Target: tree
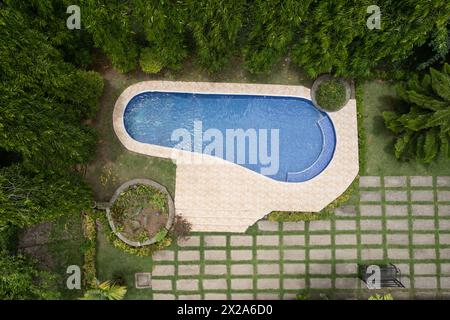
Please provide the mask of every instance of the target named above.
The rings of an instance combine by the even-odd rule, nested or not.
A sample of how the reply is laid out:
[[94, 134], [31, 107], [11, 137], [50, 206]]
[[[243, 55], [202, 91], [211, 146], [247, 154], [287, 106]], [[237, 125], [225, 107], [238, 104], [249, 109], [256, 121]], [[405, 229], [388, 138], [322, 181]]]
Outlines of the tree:
[[384, 112], [383, 115], [386, 126], [396, 135], [395, 152], [395, 156], [400, 159], [408, 159], [415, 158], [426, 163], [432, 162], [437, 156], [440, 151], [446, 154], [450, 157], [449, 149], [450, 135], [450, 65], [445, 64], [441, 72], [432, 68], [431, 67], [430, 72], [421, 79], [417, 76], [399, 86], [398, 91], [399, 96], [407, 105], [408, 111], [403, 113], [399, 112]]
[[100, 283], [96, 280], [96, 285], [92, 288], [88, 289], [80, 300], [122, 300], [125, 296], [127, 289], [125, 286], [120, 286], [115, 284], [110, 281], [107, 281]]
[[39, 270], [36, 266], [35, 262], [22, 255], [11, 256], [6, 252], [0, 252], [0, 299], [5, 300], [55, 299], [59, 297], [59, 295], [54, 289], [54, 281], [56, 277], [48, 272]]
[[244, 55], [245, 65], [248, 70], [253, 73], [261, 73], [268, 72], [273, 64], [286, 53], [293, 40], [295, 35], [299, 32], [301, 25], [307, 14], [308, 7], [313, 0], [302, 1], [292, 0], [257, 0], [251, 4], [251, 11], [252, 13], [247, 42], [244, 48]]
[[82, 179], [77, 173], [69, 172], [63, 174], [47, 173], [42, 173], [36, 174], [27, 172], [19, 165], [12, 166], [0, 169], [0, 227], [11, 225], [23, 227], [46, 221], [53, 220], [63, 215], [77, 214], [90, 207], [92, 196], [90, 190]]
[[245, 0], [235, 0], [231, 1], [217, 0], [186, 0], [189, 10], [189, 19], [188, 25], [192, 32], [195, 43], [195, 50], [200, 64], [211, 72], [215, 72], [221, 69], [229, 60], [231, 56], [235, 53], [237, 45], [237, 38], [243, 24], [243, 17], [245, 10]]

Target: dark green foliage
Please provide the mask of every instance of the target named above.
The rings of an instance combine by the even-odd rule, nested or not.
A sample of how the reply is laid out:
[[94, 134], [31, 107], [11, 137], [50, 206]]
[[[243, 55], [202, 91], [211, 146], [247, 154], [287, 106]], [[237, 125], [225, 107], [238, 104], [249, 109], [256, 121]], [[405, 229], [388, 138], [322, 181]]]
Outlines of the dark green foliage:
[[63, 215], [77, 214], [91, 205], [92, 196], [90, 191], [79, 175], [75, 173], [55, 174], [48, 174], [44, 173], [36, 174], [30, 174], [25, 171], [19, 166], [15, 165], [10, 167], [0, 169], [0, 227], [11, 225], [23, 227], [45, 221], [52, 220]]
[[13, 256], [8, 255], [6, 252], [0, 252], [0, 269], [1, 273], [0, 280], [0, 299], [5, 300], [30, 300], [55, 299], [59, 297], [59, 294], [54, 290], [53, 285], [55, 277], [48, 272], [37, 269], [36, 264], [26, 257], [21, 255]]
[[187, 0], [189, 11], [189, 20], [188, 24], [192, 32], [195, 43], [195, 48], [200, 64], [210, 71], [214, 72], [220, 70], [227, 62], [236, 49], [236, 43], [238, 34], [242, 26], [245, 7], [245, 0], [235, 0], [231, 1], [217, 0]]
[[296, 33], [300, 32], [300, 27], [303, 21], [307, 17], [308, 8], [312, 0], [305, 0], [301, 1], [293, 0], [256, 0], [251, 5], [248, 11], [251, 12], [250, 16], [250, 21], [249, 32], [246, 46], [244, 48], [244, 54], [245, 64], [248, 70], [253, 73], [261, 73], [268, 72], [274, 63], [286, 53]]
[[336, 79], [332, 79], [323, 82], [319, 85], [315, 94], [316, 100], [319, 106], [323, 109], [327, 111], [335, 111], [339, 109], [343, 106], [346, 101], [346, 89], [342, 82]]
[[407, 104], [408, 110], [406, 113], [394, 112], [384, 112], [383, 116], [387, 127], [397, 136], [395, 146], [395, 156], [400, 159], [408, 159], [415, 158], [428, 164], [435, 159], [440, 151], [450, 156], [449, 152], [450, 132], [450, 65], [446, 64], [441, 71], [431, 68], [430, 73], [426, 75], [420, 80], [417, 76], [398, 87], [398, 93], [402, 100]]

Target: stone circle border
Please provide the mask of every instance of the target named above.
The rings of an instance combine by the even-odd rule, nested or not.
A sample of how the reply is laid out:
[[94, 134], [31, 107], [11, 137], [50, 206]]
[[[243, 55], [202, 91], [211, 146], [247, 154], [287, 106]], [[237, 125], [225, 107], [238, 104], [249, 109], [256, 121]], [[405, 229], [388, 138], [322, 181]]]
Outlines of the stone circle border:
[[[330, 113], [338, 111], [342, 109], [347, 104], [351, 97], [352, 90], [350, 85], [346, 79], [340, 77], [336, 78], [328, 74], [323, 74], [318, 77], [314, 82], [311, 88], [311, 100], [313, 103], [315, 107], [324, 112]], [[345, 101], [342, 106], [341, 106], [337, 109], [332, 111], [324, 109], [317, 103], [316, 98], [316, 93], [319, 86], [324, 82], [333, 79], [340, 81], [343, 85], [344, 85], [346, 93]]]
[[106, 209], [106, 215], [110, 226], [115, 235], [121, 240], [127, 244], [133, 247], [140, 247], [156, 243], [156, 235], [150, 239], [143, 242], [135, 241], [130, 240], [121, 233], [117, 231], [116, 227], [112, 218], [110, 210], [115, 202], [122, 192], [126, 190], [132, 186], [141, 184], [150, 186], [166, 194], [168, 202], [168, 220], [165, 227], [168, 231], [172, 226], [175, 215], [175, 209], [174, 202], [171, 196], [165, 187], [154, 181], [149, 179], [134, 179], [124, 183], [117, 188], [109, 203], [109, 205]]

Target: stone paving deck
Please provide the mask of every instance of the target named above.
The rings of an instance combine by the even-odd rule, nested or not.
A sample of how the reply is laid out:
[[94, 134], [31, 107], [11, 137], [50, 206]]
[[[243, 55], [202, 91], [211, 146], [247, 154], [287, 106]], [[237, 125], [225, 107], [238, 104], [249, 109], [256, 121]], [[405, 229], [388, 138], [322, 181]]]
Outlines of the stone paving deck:
[[[257, 221], [272, 211], [295, 211], [318, 212], [344, 192], [357, 175], [359, 169], [356, 104], [353, 98], [340, 110], [329, 114], [334, 124], [337, 142], [333, 158], [325, 170], [313, 179], [300, 183], [290, 183], [273, 180], [243, 167], [218, 158], [179, 150], [176, 152], [171, 148], [141, 143], [131, 138], [125, 129], [123, 115], [129, 100], [139, 93], [147, 91], [211, 93], [246, 94], [284, 96], [292, 96], [310, 99], [310, 89], [301, 86], [222, 83], [154, 81], [147, 81], [135, 84], [127, 88], [117, 100], [113, 114], [113, 124], [115, 132], [120, 141], [128, 150], [147, 155], [172, 159], [177, 163], [175, 202], [176, 212], [181, 214], [192, 223], [192, 230], [206, 232], [243, 232]], [[192, 160], [188, 163], [182, 160], [187, 158]]]
[[[383, 199], [377, 202], [361, 200], [359, 204], [339, 208], [336, 215], [331, 220], [323, 221], [282, 223], [265, 221], [258, 222], [256, 230], [245, 235], [225, 233], [219, 234], [197, 233], [174, 249], [160, 252], [153, 258], [152, 293], [154, 299], [292, 299], [302, 289], [314, 290], [346, 298], [363, 298], [371, 294], [357, 278], [357, 264], [370, 262], [381, 263], [392, 262], [401, 269], [401, 280], [407, 289], [395, 290], [393, 295], [397, 299], [412, 297], [419, 298], [450, 298], [450, 214], [438, 215], [442, 212], [449, 212], [450, 202], [412, 200], [412, 192], [419, 190], [431, 192], [435, 196], [440, 192], [450, 190], [450, 186], [440, 186], [447, 181], [445, 177], [383, 178], [378, 181], [372, 177], [360, 186], [361, 191], [377, 189]], [[392, 190], [402, 191], [407, 194], [407, 202], [399, 204], [394, 200], [385, 200], [385, 193]]]

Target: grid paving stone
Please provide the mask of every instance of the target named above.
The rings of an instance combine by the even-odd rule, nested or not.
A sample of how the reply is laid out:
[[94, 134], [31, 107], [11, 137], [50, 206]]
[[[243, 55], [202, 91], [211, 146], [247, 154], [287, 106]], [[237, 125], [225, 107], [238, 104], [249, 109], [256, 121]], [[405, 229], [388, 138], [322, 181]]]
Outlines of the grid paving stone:
[[204, 270], [205, 274], [208, 275], [226, 275], [227, 273], [227, 266], [225, 265], [205, 265]]
[[256, 241], [257, 245], [260, 246], [279, 246], [279, 239], [280, 239], [278, 235], [258, 235]]
[[437, 286], [437, 281], [436, 277], [414, 277], [414, 284], [415, 288], [424, 289], [435, 289]]
[[415, 204], [411, 206], [413, 216], [434, 216], [435, 212], [434, 211], [434, 206], [432, 205], [419, 205]]
[[335, 266], [336, 274], [341, 275], [352, 275], [350, 274], [356, 275], [358, 271], [356, 263], [336, 263]]
[[207, 300], [227, 300], [227, 294], [225, 293], [205, 293], [204, 295], [204, 299]]
[[425, 190], [414, 190], [412, 191], [411, 192], [411, 200], [414, 202], [433, 202], [434, 200], [434, 195], [433, 191]]
[[430, 176], [411, 176], [410, 178], [410, 182], [411, 186], [418, 187], [425, 187], [429, 186], [432, 187], [433, 185], [433, 178]]
[[431, 259], [435, 259], [436, 257], [436, 252], [434, 248], [430, 249], [414, 249], [414, 259], [419, 260]]
[[342, 206], [335, 209], [335, 215], [338, 216], [346, 216], [355, 217], [356, 215], [356, 207], [351, 205], [345, 205], [347, 206]]
[[236, 290], [252, 290], [253, 288], [253, 279], [231, 279], [231, 289]]
[[305, 288], [305, 279], [296, 278], [294, 279], [288, 278], [284, 278], [283, 283], [283, 288], [286, 290], [300, 290], [304, 288]]
[[402, 187], [406, 186], [407, 183], [406, 178], [405, 176], [385, 176], [384, 179], [384, 186], [387, 187]]
[[205, 260], [226, 260], [227, 258], [226, 251], [224, 250], [204, 250], [204, 254]]
[[420, 264], [416, 264], [418, 263], [414, 264], [414, 274], [417, 275], [431, 275], [436, 274], [436, 265], [434, 264], [426, 264], [428, 263]]
[[301, 260], [305, 260], [305, 251], [300, 249], [294, 249], [290, 250], [284, 250], [283, 253], [284, 260], [291, 260], [296, 261]]
[[443, 289], [450, 289], [450, 277], [440, 277], [440, 287]]
[[450, 263], [441, 263], [440, 266], [441, 275], [450, 275]]
[[284, 293], [283, 298], [283, 300], [297, 300], [297, 294], [295, 293]]
[[448, 249], [440, 248], [439, 251], [440, 255], [440, 259], [450, 259], [450, 249]]
[[309, 222], [309, 231], [330, 231], [331, 229], [331, 225], [329, 220], [315, 220]]
[[152, 279], [151, 283], [152, 287], [153, 290], [164, 291], [172, 290], [172, 281], [170, 280], [162, 280]]
[[386, 201], [397, 202], [406, 202], [407, 200], [407, 192], [405, 191], [398, 191], [389, 190], [385, 191], [385, 197]]
[[380, 187], [381, 185], [381, 180], [379, 176], [361, 176], [359, 180], [359, 184], [360, 188], [376, 187]]
[[402, 276], [405, 275], [409, 275], [410, 273], [410, 267], [409, 263], [396, 263], [395, 265], [397, 266], [400, 271]]
[[439, 243], [442, 245], [450, 245], [450, 234], [445, 234], [441, 233], [440, 235], [439, 233]]
[[380, 202], [381, 200], [381, 193], [378, 191], [360, 191], [360, 201], [365, 202]]
[[231, 265], [231, 274], [234, 275], [252, 275], [254, 271], [253, 269], [253, 265], [251, 264], [234, 264], [236, 265]]
[[184, 265], [180, 264], [179, 266], [178, 264], [178, 275], [183, 276], [190, 276], [199, 275], [200, 271], [200, 266], [198, 265]]
[[280, 268], [279, 264], [257, 264], [257, 268], [256, 268], [258, 276], [261, 275], [278, 275], [280, 272]]
[[175, 300], [175, 295], [171, 294], [159, 293], [154, 293], [153, 295], [153, 299], [156, 300]]
[[439, 222], [439, 230], [442, 231], [450, 231], [450, 220], [448, 220], [440, 219]]
[[257, 299], [260, 300], [277, 300], [279, 299], [279, 295], [275, 293], [268, 293], [262, 292], [264, 293], [258, 293], [257, 295]]
[[388, 258], [395, 260], [406, 260], [410, 259], [409, 250], [408, 248], [403, 249], [389, 248], [388, 251]]
[[370, 245], [381, 244], [383, 243], [383, 239], [381, 234], [361, 234], [361, 244]]
[[252, 293], [232, 293], [231, 297], [233, 301], [234, 300], [253, 300], [254, 298]]
[[202, 281], [203, 287], [206, 290], [226, 290], [227, 288], [227, 280], [225, 279], [205, 279]]
[[415, 219], [413, 222], [413, 226], [414, 230], [435, 230], [435, 221], [430, 219], [426, 220], [420, 219]]
[[327, 260], [331, 259], [332, 255], [331, 254], [331, 249], [310, 249], [309, 254], [309, 259], [312, 260]]
[[207, 247], [225, 247], [226, 245], [226, 236], [216, 235], [209, 235], [204, 237], [204, 245]]
[[438, 201], [443, 202], [449, 202], [450, 200], [450, 191], [438, 191]]
[[437, 186], [440, 187], [450, 187], [450, 176], [441, 176], [437, 177]]
[[327, 274], [331, 274], [332, 270], [332, 265], [330, 264], [319, 264], [313, 263], [309, 265], [309, 274], [322, 274], [320, 275]]
[[305, 227], [305, 223], [304, 221], [300, 221], [298, 222], [286, 222], [282, 223], [283, 232], [284, 231], [304, 231]]
[[387, 237], [387, 241], [388, 245], [409, 245], [409, 235], [407, 234], [388, 234]]
[[378, 231], [382, 229], [382, 224], [380, 220], [361, 220], [360, 223], [360, 229], [363, 230], [374, 230]]
[[198, 294], [192, 294], [188, 295], [180, 295], [178, 296], [178, 300], [200, 300], [201, 298], [202, 297]]
[[325, 235], [310, 235], [309, 242], [310, 245], [330, 245], [331, 243], [331, 235], [329, 234]]
[[397, 219], [395, 220], [391, 219], [387, 219], [386, 222], [386, 226], [387, 230], [392, 230], [396, 231], [401, 230], [408, 230], [409, 226], [409, 224], [408, 220], [404, 219], [406, 220], [400, 219], [402, 220]]
[[200, 253], [199, 251], [187, 250], [179, 250], [178, 253], [178, 260], [181, 261], [190, 261], [199, 260], [200, 258]]
[[231, 259], [235, 261], [248, 260], [252, 260], [253, 258], [253, 251], [249, 250], [231, 250], [230, 255], [231, 255]]
[[336, 220], [335, 223], [335, 229], [338, 231], [345, 231], [356, 230], [356, 221], [350, 220]]
[[335, 287], [339, 289], [357, 289], [360, 280], [356, 278], [337, 278], [335, 281]]
[[301, 263], [284, 263], [283, 266], [283, 273], [286, 274], [290, 275], [299, 274], [304, 274], [306, 269], [306, 268], [305, 264]]
[[430, 245], [435, 244], [435, 235], [433, 234], [413, 234], [413, 241], [414, 245]]
[[270, 221], [264, 220], [258, 222], [258, 229], [261, 231], [277, 231], [279, 230], [279, 226], [278, 222], [274, 221]]
[[450, 205], [438, 205], [438, 210], [439, 216], [448, 217], [450, 217]]
[[287, 246], [303, 246], [305, 243], [305, 236], [303, 235], [284, 235], [282, 239], [284, 245]]
[[356, 245], [357, 243], [357, 239], [356, 234], [339, 234], [335, 235], [335, 244], [338, 245]]
[[404, 217], [408, 216], [408, 207], [405, 205], [386, 205], [385, 209], [386, 211], [386, 215], [389, 216], [404, 216]]
[[200, 237], [198, 236], [190, 236], [189, 238], [185, 239], [182, 238], [177, 240], [178, 246], [183, 247], [196, 247], [200, 246]]
[[360, 215], [363, 216], [381, 216], [382, 214], [382, 210], [381, 205], [360, 205]]
[[331, 288], [332, 286], [332, 281], [331, 279], [323, 278], [310, 278], [310, 287], [313, 288], [322, 288], [320, 289]]
[[232, 247], [247, 246], [252, 246], [253, 244], [253, 237], [249, 235], [232, 235], [230, 238], [230, 243]]
[[260, 260], [277, 260], [277, 262], [280, 258], [280, 255], [279, 250], [266, 250], [261, 249], [257, 250], [257, 259]]
[[173, 276], [175, 272], [175, 267], [172, 265], [157, 265], [153, 268], [152, 272], [152, 276]]
[[169, 261], [173, 262], [174, 260], [174, 252], [169, 250], [161, 250], [163, 251], [158, 251], [153, 254], [152, 259], [154, 261]]
[[365, 248], [363, 249], [361, 249], [361, 258], [364, 260], [378, 260], [383, 259], [383, 249]]
[[347, 260], [356, 259], [357, 257], [357, 250], [355, 249], [335, 249], [335, 258], [338, 260]]
[[180, 291], [194, 291], [198, 290], [198, 279], [180, 279], [182, 280], [177, 280], [177, 290]]
[[279, 289], [280, 285], [280, 282], [278, 278], [272, 278], [268, 279], [264, 278], [258, 278], [257, 281], [257, 287], [259, 290], [272, 289]]

